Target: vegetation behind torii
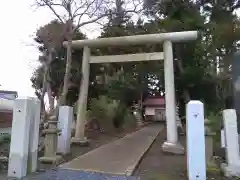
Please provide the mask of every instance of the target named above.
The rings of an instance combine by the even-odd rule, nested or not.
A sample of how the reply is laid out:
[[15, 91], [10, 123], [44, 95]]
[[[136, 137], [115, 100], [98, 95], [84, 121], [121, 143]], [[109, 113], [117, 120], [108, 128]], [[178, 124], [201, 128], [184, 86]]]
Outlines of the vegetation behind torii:
[[[231, 62], [233, 53], [238, 49], [238, 42], [240, 34], [239, 25], [239, 18], [235, 12], [239, 9], [240, 1], [235, 0], [183, 1], [178, 0], [170, 1], [145, 0], [143, 7], [144, 17], [139, 17], [138, 21], [134, 22], [131, 18], [131, 14], [124, 9], [124, 2], [121, 0], [116, 0], [115, 8], [107, 11], [108, 22], [103, 25], [102, 31], [100, 37], [110, 37], [143, 34], [193, 30], [197, 30], [201, 32], [200, 37], [195, 41], [174, 44], [174, 55], [175, 83], [177, 99], [180, 103], [181, 113], [184, 117], [185, 103], [192, 99], [197, 99], [203, 101], [208, 113], [218, 111], [224, 107], [224, 101], [227, 96], [231, 95], [232, 91], [231, 82]], [[153, 62], [98, 64], [91, 65], [91, 69], [89, 93], [89, 101], [95, 97], [94, 101], [101, 96], [106, 96], [110, 99], [117, 100], [122, 106], [129, 107], [135, 102], [140, 102], [150, 94], [159, 94], [164, 91], [164, 72], [162, 60]], [[31, 80], [38, 96], [40, 98], [43, 93], [48, 92], [48, 96], [58, 100], [62, 92], [66, 65], [66, 50], [61, 45], [63, 40], [67, 40], [65, 35], [64, 22], [56, 20], [38, 30], [35, 40], [39, 45], [39, 49], [42, 55], [39, 59], [40, 64], [33, 74]], [[70, 76], [67, 86], [68, 90], [67, 96], [65, 104], [72, 105], [76, 103], [79, 92], [79, 86], [81, 78], [81, 70], [82, 50], [72, 50], [72, 64]], [[155, 52], [162, 52], [162, 44], [153, 46], [145, 44], [140, 46], [110, 47], [96, 49], [92, 49], [92, 54], [97, 55], [108, 55], [132, 53]], [[44, 81], [44, 60], [48, 62], [49, 55], [50, 51], [52, 59], [49, 65], [46, 81]], [[87, 37], [77, 29], [74, 33], [73, 39], [82, 39]], [[46, 90], [43, 87], [44, 82], [48, 82]], [[62, 25], [63, 30], [59, 34], [59, 27]], [[50, 47], [48, 43], [52, 43]], [[48, 41], [45, 40], [46, 36]]]

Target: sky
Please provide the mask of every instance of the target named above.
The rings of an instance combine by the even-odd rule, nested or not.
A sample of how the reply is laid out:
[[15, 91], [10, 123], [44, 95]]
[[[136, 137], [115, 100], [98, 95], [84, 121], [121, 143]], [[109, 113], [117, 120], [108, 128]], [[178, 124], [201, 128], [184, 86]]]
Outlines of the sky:
[[[31, 86], [31, 82], [30, 79], [34, 70], [38, 65], [37, 60], [39, 54], [37, 49], [34, 43], [33, 38], [36, 31], [39, 27], [48, 23], [53, 19], [55, 19], [52, 13], [46, 8], [37, 9], [34, 6], [33, 8], [34, 0], [22, 0], [24, 1], [16, 0], [10, 0], [1, 2], [0, 11], [1, 28], [0, 29], [1, 41], [0, 45], [1, 53], [0, 64], [1, 62], [0, 71], [0, 90], [6, 90], [17, 91], [20, 98], [28, 96], [32, 97], [35, 96], [34, 90]], [[97, 36], [95, 28], [90, 30], [94, 36]], [[86, 31], [86, 27], [83, 31]]]

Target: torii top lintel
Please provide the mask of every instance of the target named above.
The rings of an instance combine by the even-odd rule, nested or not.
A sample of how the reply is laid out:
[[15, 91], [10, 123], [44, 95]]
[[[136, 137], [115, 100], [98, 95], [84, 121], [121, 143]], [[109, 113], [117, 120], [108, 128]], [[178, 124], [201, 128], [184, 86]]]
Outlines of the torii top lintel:
[[[72, 42], [72, 48], [79, 49], [77, 48], [82, 48], [85, 46], [92, 47], [113, 46], [135, 45], [140, 44], [157, 44], [162, 42], [165, 41], [180, 42], [192, 40], [196, 40], [198, 36], [198, 31], [183, 31], [181, 32], [173, 32], [167, 33], [149, 34], [144, 35], [126, 36], [118, 37], [102, 38], [92, 39], [80, 40], [76, 40]], [[67, 47], [68, 43], [67, 41], [63, 42], [64, 47]]]

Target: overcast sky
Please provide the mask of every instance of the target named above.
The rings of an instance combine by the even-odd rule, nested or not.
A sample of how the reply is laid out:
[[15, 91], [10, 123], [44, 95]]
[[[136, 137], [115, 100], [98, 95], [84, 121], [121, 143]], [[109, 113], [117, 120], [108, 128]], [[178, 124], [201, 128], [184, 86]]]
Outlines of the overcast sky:
[[[34, 90], [31, 86], [30, 79], [33, 71], [37, 66], [38, 51], [33, 45], [33, 36], [36, 31], [40, 26], [44, 25], [55, 18], [48, 9], [39, 9], [35, 11], [31, 6], [35, 0], [22, 0], [24, 1], [17, 0], [13, 1], [9, 0], [7, 1], [1, 1], [0, 11], [1, 23], [2, 24], [0, 29], [1, 41], [0, 45], [1, 51], [1, 56], [0, 60], [1, 64], [0, 69], [0, 89], [5, 90], [11, 90], [19, 92], [19, 96], [35, 96]], [[96, 28], [91, 28], [87, 27], [83, 30], [84, 32], [88, 31], [87, 36], [92, 35], [96, 36]]]
[[[35, 96], [34, 90], [31, 86], [30, 79], [33, 71], [37, 66], [38, 51], [34, 45], [33, 47], [33, 36], [36, 31], [40, 26], [44, 25], [55, 18], [50, 11], [46, 9], [40, 9], [36, 10], [32, 7], [34, 0], [22, 0], [24, 1], [17, 0], [13, 1], [9, 0], [7, 1], [2, 1], [0, 8], [1, 26], [0, 30], [1, 40], [0, 46], [1, 50], [0, 67], [0, 80], [1, 90], [11, 90], [18, 91], [19, 96]], [[96, 32], [92, 32], [96, 37]]]

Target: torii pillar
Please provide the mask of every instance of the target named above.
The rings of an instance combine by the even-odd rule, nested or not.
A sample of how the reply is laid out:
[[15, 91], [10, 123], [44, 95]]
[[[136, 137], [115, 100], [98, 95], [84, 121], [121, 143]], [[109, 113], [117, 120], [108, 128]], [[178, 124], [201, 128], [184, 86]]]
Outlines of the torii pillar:
[[177, 123], [176, 117], [176, 113], [175, 92], [174, 74], [173, 57], [173, 53], [172, 42], [170, 41], [165, 41], [163, 45], [164, 55], [164, 68], [165, 94], [166, 108], [165, 106], [166, 111], [167, 135], [167, 139], [162, 146], [163, 151], [172, 153], [177, 154], [184, 154], [184, 149], [182, 145], [178, 142]]

